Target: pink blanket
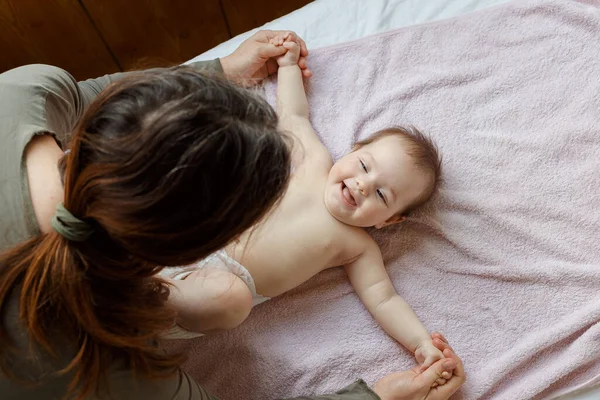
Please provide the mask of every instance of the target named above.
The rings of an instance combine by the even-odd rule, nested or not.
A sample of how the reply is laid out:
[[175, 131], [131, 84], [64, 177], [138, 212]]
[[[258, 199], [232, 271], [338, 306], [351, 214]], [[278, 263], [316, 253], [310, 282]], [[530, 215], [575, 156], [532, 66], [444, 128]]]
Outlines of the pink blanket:
[[[348, 151], [353, 141], [386, 126], [413, 124], [434, 137], [444, 157], [445, 184], [437, 201], [400, 226], [375, 233], [396, 289], [414, 308], [428, 329], [443, 331], [465, 363], [469, 379], [455, 399], [537, 399], [550, 397], [593, 380], [600, 372], [600, 0], [528, 0], [518, 1], [449, 20], [405, 28], [341, 45], [311, 51], [310, 65], [315, 74], [307, 85], [313, 125], [336, 158]], [[295, 290], [254, 309], [246, 323], [233, 331], [176, 345], [190, 352], [186, 368], [200, 382], [224, 399], [267, 399], [304, 394], [332, 392], [361, 376], [371, 384], [389, 372], [413, 367], [414, 358], [379, 328], [354, 293], [342, 269], [326, 271]], [[275, 82], [266, 85], [267, 98], [274, 103]]]

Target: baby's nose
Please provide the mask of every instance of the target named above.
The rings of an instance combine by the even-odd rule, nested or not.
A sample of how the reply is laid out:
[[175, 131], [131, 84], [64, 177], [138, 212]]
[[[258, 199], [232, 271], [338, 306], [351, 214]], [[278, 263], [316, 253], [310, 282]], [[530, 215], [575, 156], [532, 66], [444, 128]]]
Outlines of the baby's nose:
[[364, 196], [367, 196], [368, 194], [367, 186], [364, 182], [360, 180], [356, 180], [357, 186], [358, 191]]

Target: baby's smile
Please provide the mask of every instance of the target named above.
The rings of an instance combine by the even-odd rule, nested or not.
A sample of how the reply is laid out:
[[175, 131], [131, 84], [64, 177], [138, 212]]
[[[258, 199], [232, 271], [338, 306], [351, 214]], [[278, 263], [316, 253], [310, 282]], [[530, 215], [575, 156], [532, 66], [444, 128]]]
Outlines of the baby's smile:
[[348, 206], [353, 207], [353, 208], [357, 206], [357, 203], [351, 191], [346, 185], [343, 181], [341, 184], [341, 189], [342, 197], [344, 201]]

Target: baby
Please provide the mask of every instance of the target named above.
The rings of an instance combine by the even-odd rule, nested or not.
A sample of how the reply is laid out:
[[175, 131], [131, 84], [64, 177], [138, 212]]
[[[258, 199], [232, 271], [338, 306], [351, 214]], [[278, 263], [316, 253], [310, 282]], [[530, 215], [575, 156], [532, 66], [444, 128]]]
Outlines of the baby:
[[378, 246], [363, 228], [368, 227], [380, 228], [403, 221], [406, 214], [428, 200], [436, 190], [440, 172], [440, 160], [436, 149], [430, 140], [414, 129], [391, 128], [383, 130], [356, 144], [353, 151], [334, 163], [330, 154], [316, 135], [309, 120], [309, 110], [298, 61], [300, 49], [293, 36], [285, 35], [271, 44], [286, 47], [289, 51], [278, 59], [277, 110], [282, 130], [294, 134], [293, 156], [294, 171], [286, 193], [274, 210], [260, 223], [224, 249], [195, 266], [165, 269], [163, 273], [175, 287], [169, 300], [178, 313], [179, 337], [198, 336], [192, 333], [231, 328], [242, 322], [248, 315], [252, 306], [296, 287], [325, 269], [343, 265], [357, 294], [370, 312], [387, 333], [415, 354], [416, 360], [425, 367], [444, 357], [433, 344], [429, 334], [411, 308], [396, 292], [386, 271]]

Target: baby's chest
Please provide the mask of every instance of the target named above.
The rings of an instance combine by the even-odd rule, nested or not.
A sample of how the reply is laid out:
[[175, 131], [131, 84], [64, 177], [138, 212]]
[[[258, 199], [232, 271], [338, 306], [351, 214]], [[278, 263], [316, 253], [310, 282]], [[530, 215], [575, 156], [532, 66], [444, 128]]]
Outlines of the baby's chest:
[[311, 265], [311, 269], [320, 270], [331, 267], [341, 265], [349, 258], [354, 257], [359, 250], [354, 248], [353, 243], [358, 243], [360, 235], [364, 233], [362, 229], [349, 226], [338, 221], [328, 212], [321, 197], [311, 196], [304, 193], [298, 194], [289, 191], [286, 197], [296, 196], [295, 201], [283, 201], [280, 207], [261, 228], [255, 244], [262, 249], [257, 252], [268, 258], [276, 254], [278, 260], [285, 259], [286, 268], [306, 268], [306, 265]]
[[258, 286], [262, 286], [271, 296], [280, 294], [297, 286], [309, 279], [323, 270], [336, 264], [334, 260], [338, 260], [340, 251], [337, 240], [333, 236], [333, 232], [330, 226], [317, 219], [310, 219], [300, 213], [285, 222], [270, 226], [266, 225], [251, 238], [251, 244], [242, 256], [245, 264], [248, 269], [256, 279]]
[[325, 219], [317, 217], [313, 214], [300, 212], [295, 214], [290, 214], [287, 218], [283, 218], [276, 222], [270, 220], [260, 231], [256, 233], [256, 237], [251, 239], [250, 253], [254, 254], [261, 264], [269, 264], [274, 261], [287, 270], [304, 268], [308, 265], [318, 270], [328, 267], [331, 260], [337, 257], [340, 250], [339, 243], [334, 236], [335, 231]]

